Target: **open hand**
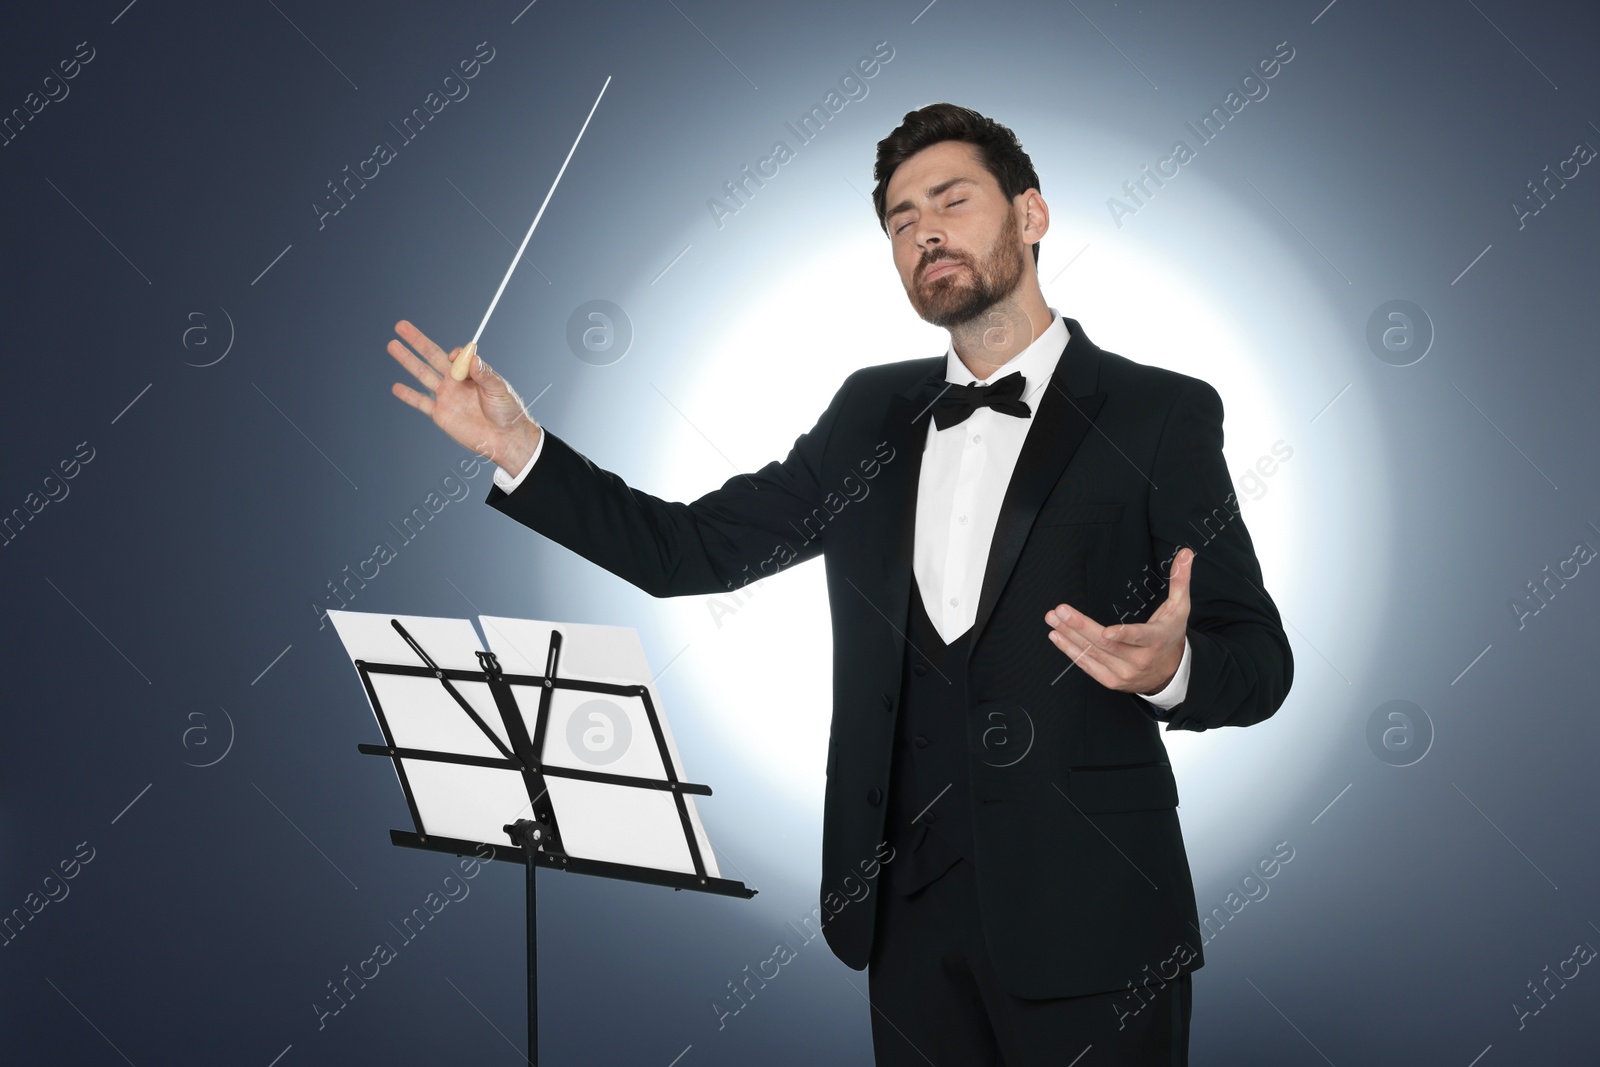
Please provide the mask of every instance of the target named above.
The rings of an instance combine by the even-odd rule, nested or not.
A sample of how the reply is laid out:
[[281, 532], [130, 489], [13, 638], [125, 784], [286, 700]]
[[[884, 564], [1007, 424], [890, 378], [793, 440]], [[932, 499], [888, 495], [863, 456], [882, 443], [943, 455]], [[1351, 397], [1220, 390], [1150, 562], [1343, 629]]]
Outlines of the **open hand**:
[[391, 339], [386, 350], [434, 396], [427, 396], [397, 382], [391, 387], [393, 395], [427, 415], [454, 440], [513, 474], [527, 464], [542, 431], [526, 412], [525, 405], [514, 389], [479, 357], [474, 359], [467, 378], [457, 383], [449, 374], [451, 363], [461, 355], [458, 347], [448, 354], [408, 321], [400, 320], [394, 328], [406, 344]]
[[1173, 680], [1182, 657], [1190, 608], [1190, 576], [1195, 552], [1186, 546], [1175, 555], [1169, 574], [1168, 596], [1145, 623], [1122, 624], [1105, 627], [1068, 605], [1062, 603], [1045, 615], [1050, 640], [1102, 685], [1110, 689], [1148, 696], [1159, 692]]

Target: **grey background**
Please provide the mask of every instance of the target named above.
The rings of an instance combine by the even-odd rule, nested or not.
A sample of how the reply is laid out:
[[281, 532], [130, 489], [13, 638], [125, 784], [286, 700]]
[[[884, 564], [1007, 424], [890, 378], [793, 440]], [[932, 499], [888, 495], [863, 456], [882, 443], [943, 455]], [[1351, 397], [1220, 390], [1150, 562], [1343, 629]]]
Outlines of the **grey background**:
[[[820, 339], [814, 373], [750, 352], [748, 407], [782, 444], [739, 442], [736, 412], [673, 410], [707, 381], [706, 345], [797, 259], [833, 256], [836, 240], [882, 242], [869, 203], [873, 146], [909, 109], [947, 99], [998, 117], [1033, 154], [1054, 219], [1039, 268], [1050, 302], [1131, 359], [1179, 364], [1187, 353], [1121, 349], [1118, 322], [1171, 315], [1175, 293], [1116, 266], [1143, 255], [1237, 325], [1251, 377], [1272, 384], [1272, 411], [1227, 401], [1230, 469], [1242, 471], [1278, 436], [1297, 450], [1246, 513], [1296, 648], [1296, 686], [1277, 717], [1248, 731], [1172, 740], [1201, 914], [1225, 904], [1256, 860], [1288, 841], [1295, 855], [1209, 943], [1194, 985], [1193, 1063], [1543, 1064], [1591, 1061], [1599, 982], [1586, 966], [1542, 1005], [1528, 988], [1599, 937], [1594, 786], [1595, 581], [1585, 565], [1539, 607], [1527, 585], [1600, 538], [1592, 319], [1600, 181], [1589, 164], [1520, 225], [1514, 205], [1580, 141], [1599, 146], [1594, 13], [1552, 3], [1042, 4], [568, 4], [203, 5], [114, 0], [7, 12], [0, 113], [11, 114], [86, 40], [95, 56], [0, 148], [7, 305], [12, 349], [0, 515], [56, 494], [0, 546], [6, 677], [0, 781], [0, 915], [12, 915], [83, 842], [94, 854], [0, 950], [0, 1060], [27, 1064], [517, 1062], [523, 1038], [522, 876], [495, 864], [320, 1029], [314, 1004], [456, 868], [452, 858], [389, 846], [406, 815], [390, 769], [355, 748], [379, 737], [346, 656], [314, 607], [466, 454], [387, 392], [399, 371], [382, 348], [403, 316], [449, 346], [470, 334], [607, 76], [613, 79], [484, 337], [485, 352], [554, 431], [643, 490], [687, 500], [775, 457], [812, 422], [848, 367], [937, 354], [946, 341], [910, 314], [881, 242], [876, 306], [841, 288], [770, 324]], [[571, 876], [541, 878], [542, 1050], [549, 1063], [871, 1063], [866, 980], [811, 941], [735, 1016], [712, 1007], [815, 905], [826, 707], [781, 707], [795, 742], [756, 759], [713, 708], [724, 647], [705, 642], [661, 683], [691, 775], [717, 789], [700, 806], [727, 873], [762, 890], [749, 902]], [[459, 616], [495, 614], [637, 626], [658, 671], [686, 650], [682, 615], [484, 508], [485, 469], [349, 605], [354, 610]], [[1117, 227], [1105, 204], [1283, 40], [1295, 57], [1175, 179]], [[776, 178], [720, 227], [706, 203], [882, 40], [895, 55]], [[495, 57], [365, 189], [319, 228], [315, 203], [482, 41]], [[1435, 332], [1427, 356], [1405, 367], [1368, 346], [1368, 319], [1392, 299], [1420, 305]], [[635, 335], [624, 357], [603, 365], [568, 347], [569, 316], [596, 298], [622, 307]], [[872, 309], [897, 346], [825, 345], [832, 313]], [[1369, 743], [1370, 722], [1398, 699], [1411, 705], [1412, 738]], [[794, 668], [786, 630], [749, 624], [767, 671]], [[1121, 312], [1090, 301], [1089, 265], [1124, 297]], [[768, 584], [816, 590], [818, 565]], [[665, 470], [664, 443], [698, 460]]]

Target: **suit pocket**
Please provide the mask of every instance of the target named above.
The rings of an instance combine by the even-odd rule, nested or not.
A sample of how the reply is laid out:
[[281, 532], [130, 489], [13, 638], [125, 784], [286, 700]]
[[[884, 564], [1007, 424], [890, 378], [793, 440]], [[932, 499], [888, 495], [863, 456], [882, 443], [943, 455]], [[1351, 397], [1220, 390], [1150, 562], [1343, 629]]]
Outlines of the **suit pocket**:
[[1035, 521], [1034, 526], [1058, 526], [1115, 522], [1120, 520], [1124, 507], [1123, 503], [1107, 502], [1103, 503], [1081, 502], [1066, 505], [1041, 509]]
[[1114, 812], [1164, 809], [1177, 807], [1179, 799], [1174, 776], [1169, 762], [1157, 761], [1144, 764], [1076, 767], [1054, 780], [1054, 784], [1083, 812]]

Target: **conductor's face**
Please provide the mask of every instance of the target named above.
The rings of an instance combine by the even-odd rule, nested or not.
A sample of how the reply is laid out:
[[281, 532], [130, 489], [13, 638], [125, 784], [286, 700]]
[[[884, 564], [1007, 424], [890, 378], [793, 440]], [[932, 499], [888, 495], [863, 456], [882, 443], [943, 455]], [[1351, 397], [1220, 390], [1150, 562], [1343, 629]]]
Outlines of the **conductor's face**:
[[893, 172], [885, 192], [886, 216], [895, 265], [915, 312], [926, 321], [944, 329], [970, 322], [1016, 290], [1023, 277], [1028, 247], [1021, 243], [1014, 206], [1004, 196], [996, 180], [983, 165], [976, 147], [966, 142], [948, 141], [931, 145], [908, 158]]

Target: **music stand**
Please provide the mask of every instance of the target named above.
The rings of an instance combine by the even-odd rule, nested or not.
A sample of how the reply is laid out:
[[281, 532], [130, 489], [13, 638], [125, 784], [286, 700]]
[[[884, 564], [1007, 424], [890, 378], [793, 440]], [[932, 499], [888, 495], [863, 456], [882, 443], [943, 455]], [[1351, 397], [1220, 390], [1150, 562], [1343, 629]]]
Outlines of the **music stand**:
[[712, 794], [709, 786], [687, 782], [637, 632], [631, 628], [479, 616], [489, 648], [486, 652], [469, 620], [329, 610], [328, 615], [351, 657], [383, 736], [383, 745], [359, 744], [360, 752], [391, 759], [412, 818], [414, 831], [390, 830], [393, 845], [459, 855], [490, 849], [490, 858], [519, 863], [526, 869], [529, 1064], [537, 1064], [537, 948], [536, 869], [540, 867], [745, 898], [757, 891], [721, 875], [692, 796]]

